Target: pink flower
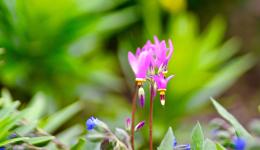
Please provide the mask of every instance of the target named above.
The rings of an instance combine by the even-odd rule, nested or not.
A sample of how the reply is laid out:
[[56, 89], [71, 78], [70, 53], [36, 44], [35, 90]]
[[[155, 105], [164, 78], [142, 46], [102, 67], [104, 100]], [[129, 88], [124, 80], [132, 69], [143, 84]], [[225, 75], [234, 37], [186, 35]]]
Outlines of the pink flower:
[[146, 74], [149, 67], [151, 58], [149, 52], [147, 51], [143, 51], [139, 48], [138, 48], [135, 55], [131, 52], [128, 52], [128, 60], [130, 64], [132, 69], [135, 74], [136, 79], [145, 80], [146, 78]]
[[157, 86], [157, 89], [160, 90], [166, 90], [167, 85], [168, 81], [174, 77], [174, 75], [172, 75], [167, 78], [165, 78], [163, 73], [158, 74], [160, 75], [155, 75], [152, 77], [154, 80]]
[[135, 55], [131, 52], [128, 52], [128, 60], [133, 71], [134, 71], [138, 88], [138, 95], [140, 102], [141, 107], [144, 107], [145, 99], [145, 94], [142, 86], [147, 77], [151, 82], [152, 93], [151, 93], [154, 98], [156, 93], [156, 92], [153, 91], [157, 89], [160, 93], [160, 97], [162, 104], [164, 104], [166, 87], [168, 82], [173, 76], [171, 76], [165, 79], [165, 75], [168, 71], [168, 63], [173, 53], [173, 45], [171, 41], [172, 40], [168, 40], [168, 44], [164, 41], [166, 40], [160, 41], [155, 35], [154, 38], [154, 43], [152, 43], [149, 39], [146, 43], [142, 48], [137, 48]]
[[172, 75], [167, 78], [166, 79], [163, 73], [158, 74], [160, 75], [156, 75], [152, 77], [156, 84], [157, 88], [158, 92], [159, 90], [160, 96], [160, 101], [162, 105], [165, 105], [165, 93], [168, 81], [172, 78], [173, 78], [173, 75]]
[[160, 42], [156, 36], [154, 36], [154, 42], [155, 40], [154, 48], [155, 46], [154, 51], [156, 57], [154, 57], [155, 60], [154, 61], [157, 68], [160, 68], [158, 69], [164, 72], [167, 72], [167, 67], [169, 60], [171, 57], [173, 53], [174, 47], [173, 49], [173, 45], [170, 39], [169, 38], [168, 43], [169, 47], [166, 46], [166, 44], [165, 40], [164, 40]]

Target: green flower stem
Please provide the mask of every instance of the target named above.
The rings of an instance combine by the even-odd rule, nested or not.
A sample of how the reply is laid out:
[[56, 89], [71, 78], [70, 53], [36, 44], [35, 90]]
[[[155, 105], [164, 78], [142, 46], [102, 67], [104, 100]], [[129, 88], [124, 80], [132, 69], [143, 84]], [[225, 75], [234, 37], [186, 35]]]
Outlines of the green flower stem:
[[150, 88], [150, 106], [149, 121], [149, 144], [150, 150], [153, 150], [153, 96], [154, 92], [153, 87], [152, 85]]

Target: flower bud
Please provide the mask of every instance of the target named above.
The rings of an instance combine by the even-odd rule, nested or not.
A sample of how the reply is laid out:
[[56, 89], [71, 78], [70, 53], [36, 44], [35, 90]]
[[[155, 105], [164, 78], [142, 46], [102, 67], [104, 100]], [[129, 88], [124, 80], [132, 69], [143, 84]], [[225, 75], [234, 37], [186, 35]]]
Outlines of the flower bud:
[[137, 131], [143, 127], [145, 125], [145, 121], [142, 121], [140, 122], [136, 125], [134, 130]]
[[127, 131], [130, 131], [131, 127], [131, 120], [128, 116], [125, 121], [125, 127]]
[[178, 145], [174, 147], [174, 150], [190, 150], [191, 149], [190, 144], [184, 144], [182, 145]]
[[141, 87], [143, 86], [139, 87], [138, 92], [138, 96], [140, 105], [143, 109], [144, 106], [145, 100], [145, 93], [143, 87]]

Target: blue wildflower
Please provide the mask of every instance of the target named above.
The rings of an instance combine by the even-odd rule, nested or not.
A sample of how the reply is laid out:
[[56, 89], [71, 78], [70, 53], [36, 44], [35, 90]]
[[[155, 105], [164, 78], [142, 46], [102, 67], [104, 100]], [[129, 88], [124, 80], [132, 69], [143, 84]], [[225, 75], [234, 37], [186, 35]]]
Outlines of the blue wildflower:
[[177, 146], [177, 142], [175, 138], [173, 142], [173, 147], [176, 147]]
[[238, 137], [236, 138], [235, 138], [233, 142], [234, 142], [234, 149], [237, 150], [245, 150], [246, 145], [246, 141], [243, 139]]
[[92, 117], [89, 118], [86, 123], [87, 129], [87, 130], [91, 130], [95, 128], [97, 124], [96, 125], [97, 119], [92, 116]]
[[[15, 133], [11, 133], [13, 134], [9, 135], [8, 139], [12, 139], [17, 137], [17, 134]], [[0, 150], [1, 150], [1, 149], [0, 148]]]
[[5, 147], [0, 147], [0, 150], [5, 150]]

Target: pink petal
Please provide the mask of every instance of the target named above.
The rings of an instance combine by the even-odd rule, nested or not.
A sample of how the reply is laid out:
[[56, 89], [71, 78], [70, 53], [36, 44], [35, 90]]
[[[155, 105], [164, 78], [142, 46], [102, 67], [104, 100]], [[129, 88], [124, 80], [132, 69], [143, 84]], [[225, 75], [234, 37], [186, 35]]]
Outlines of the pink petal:
[[168, 83], [169, 81], [170, 80], [176, 75], [172, 75], [170, 76], [166, 79]]
[[132, 69], [134, 72], [135, 74], [137, 72], [138, 68], [137, 69], [138, 65], [137, 58], [135, 56], [132, 52], [128, 52], [128, 59], [129, 63], [132, 68]]
[[173, 53], [174, 48], [171, 40], [169, 38], [168, 42], [169, 46], [169, 52], [167, 56], [167, 60], [169, 60]]

